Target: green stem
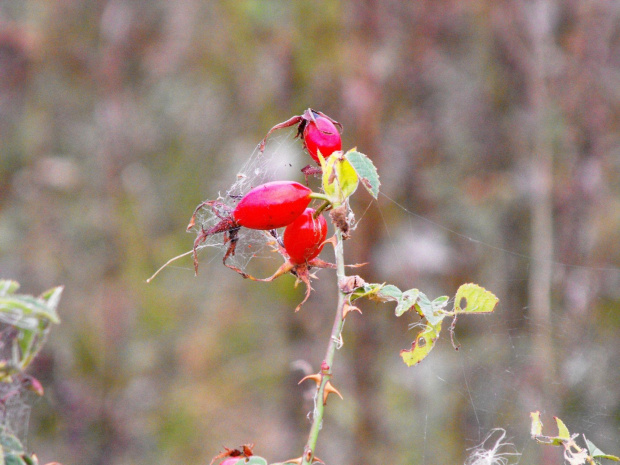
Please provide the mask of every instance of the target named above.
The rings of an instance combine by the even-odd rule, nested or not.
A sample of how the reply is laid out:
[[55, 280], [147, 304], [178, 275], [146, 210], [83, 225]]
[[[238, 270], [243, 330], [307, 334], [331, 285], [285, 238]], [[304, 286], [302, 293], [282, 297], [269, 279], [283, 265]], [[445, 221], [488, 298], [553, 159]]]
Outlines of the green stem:
[[325, 194], [313, 192], [308, 196], [312, 199], [323, 200], [330, 203], [331, 205], [332, 201], [331, 198]]
[[332, 205], [330, 201], [325, 201], [315, 212], [313, 216], [315, 220], [323, 211], [329, 207], [333, 206]]
[[323, 402], [323, 398], [326, 385], [332, 376], [332, 366], [336, 350], [340, 343], [341, 334], [344, 323], [343, 311], [345, 300], [345, 295], [340, 288], [340, 284], [345, 277], [345, 267], [344, 262], [342, 232], [337, 228], [336, 237], [335, 255], [338, 289], [338, 301], [336, 314], [330, 337], [321, 371], [322, 376], [315, 395], [315, 408], [313, 416], [313, 422], [310, 431], [308, 440], [302, 458], [302, 465], [308, 465], [312, 463], [313, 459], [319, 432], [322, 424], [325, 406]]

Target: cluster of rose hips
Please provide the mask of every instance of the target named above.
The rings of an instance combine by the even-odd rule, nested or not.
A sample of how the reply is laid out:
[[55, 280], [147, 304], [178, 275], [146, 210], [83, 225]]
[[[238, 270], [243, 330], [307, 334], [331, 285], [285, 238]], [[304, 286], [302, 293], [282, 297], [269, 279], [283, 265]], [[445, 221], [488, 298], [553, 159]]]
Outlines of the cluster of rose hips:
[[[306, 284], [307, 289], [305, 303], [310, 293], [309, 270], [313, 267], [334, 267], [316, 258], [321, 251], [326, 240], [327, 224], [321, 209], [317, 210], [308, 207], [311, 201], [322, 196], [314, 193], [307, 187], [295, 181], [273, 181], [254, 187], [241, 199], [234, 209], [218, 201], [205, 201], [196, 208], [187, 229], [194, 227], [197, 213], [203, 208], [210, 207], [220, 221], [208, 230], [201, 226], [193, 247], [194, 266], [196, 273], [198, 269], [197, 248], [210, 236], [220, 233], [224, 233], [224, 242], [229, 244], [223, 259], [224, 264], [247, 278], [259, 281], [270, 281], [283, 274], [290, 272]], [[265, 279], [256, 279], [239, 269], [227, 263], [227, 259], [234, 255], [240, 228], [269, 231], [276, 241], [280, 252], [287, 260], [274, 275]], [[291, 126], [298, 125], [297, 137], [301, 138], [307, 151], [318, 164], [319, 154], [326, 159], [334, 152], [341, 150], [340, 124], [322, 113], [308, 108], [302, 115], [296, 116], [273, 127], [260, 144], [261, 151], [264, 150], [266, 139], [275, 130]], [[306, 175], [320, 173], [322, 169], [308, 166], [302, 170]], [[285, 226], [283, 240], [278, 237], [276, 230]]]

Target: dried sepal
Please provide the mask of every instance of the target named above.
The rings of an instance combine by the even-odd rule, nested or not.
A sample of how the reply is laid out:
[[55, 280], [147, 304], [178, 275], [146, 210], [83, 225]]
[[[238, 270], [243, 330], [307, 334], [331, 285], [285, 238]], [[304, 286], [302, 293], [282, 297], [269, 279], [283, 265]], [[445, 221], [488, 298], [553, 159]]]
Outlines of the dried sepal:
[[366, 283], [358, 274], [353, 276], [348, 276], [342, 280], [339, 284], [340, 290], [345, 294], [349, 294], [353, 292], [357, 289], [366, 285]]
[[333, 247], [335, 249], [337, 245], [337, 238], [335, 234], [328, 239], [325, 240], [322, 245], [331, 244]]
[[[245, 272], [239, 268], [230, 264], [224, 263], [227, 267], [238, 273], [245, 278], [253, 281], [262, 282], [270, 282], [283, 275], [289, 273], [296, 277], [295, 287], [301, 282], [305, 283], [306, 291], [304, 298], [300, 304], [295, 308], [295, 312], [299, 311], [302, 306], [309, 298], [312, 290], [311, 283], [311, 278], [316, 278], [316, 276], [310, 272], [312, 268], [329, 268], [334, 269], [336, 265], [316, 258], [308, 262], [296, 265], [288, 260], [282, 265], [278, 269], [273, 275], [267, 278], [257, 278]], [[281, 251], [286, 257], [285, 252]]]
[[344, 239], [349, 239], [349, 225], [347, 208], [344, 204], [338, 207], [331, 210], [329, 215], [331, 220], [335, 227], [341, 231]]
[[253, 442], [248, 444], [245, 444], [236, 449], [232, 449], [226, 448], [212, 459], [209, 465], [213, 465], [216, 460], [231, 457], [247, 458], [253, 456], [253, 450], [254, 446]]

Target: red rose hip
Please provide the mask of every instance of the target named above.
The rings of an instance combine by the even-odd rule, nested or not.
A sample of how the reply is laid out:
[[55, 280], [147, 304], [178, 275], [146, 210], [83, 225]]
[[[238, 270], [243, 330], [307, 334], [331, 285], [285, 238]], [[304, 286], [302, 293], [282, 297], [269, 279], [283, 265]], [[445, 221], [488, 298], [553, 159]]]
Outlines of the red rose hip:
[[232, 213], [232, 217], [237, 224], [250, 229], [269, 230], [287, 226], [303, 213], [311, 200], [310, 195], [313, 191], [299, 183], [290, 181], [274, 181], [256, 187], [248, 192], [241, 200]]
[[320, 214], [316, 219], [312, 216], [315, 214], [315, 210], [311, 208], [306, 208], [304, 212], [294, 221], [286, 227], [283, 237], [284, 246], [292, 264], [298, 265], [305, 263], [316, 257], [321, 251], [327, 235], [327, 223], [324, 217]]
[[309, 153], [318, 164], [319, 160], [317, 153], [319, 151], [324, 158], [328, 157], [335, 151], [341, 150], [342, 144], [340, 133], [333, 122], [329, 119], [323, 116], [317, 115], [314, 119], [307, 122], [303, 130], [303, 139], [306, 147]]

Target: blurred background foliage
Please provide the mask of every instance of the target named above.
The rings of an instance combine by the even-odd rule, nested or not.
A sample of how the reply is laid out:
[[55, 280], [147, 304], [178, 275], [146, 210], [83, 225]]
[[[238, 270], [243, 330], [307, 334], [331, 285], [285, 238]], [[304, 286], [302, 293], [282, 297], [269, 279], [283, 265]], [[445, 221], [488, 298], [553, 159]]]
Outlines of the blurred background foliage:
[[[57, 284], [66, 286], [59, 312], [62, 319], [32, 370], [46, 388], [46, 397], [34, 406], [28, 445], [44, 461], [57, 460], [65, 464], [150, 464], [205, 463], [221, 449], [255, 441], [255, 452], [277, 462], [300, 454], [308, 434], [311, 393], [297, 383], [306, 370], [318, 370], [332, 322], [335, 292], [331, 270], [320, 271], [314, 294], [298, 315], [291, 312], [303, 295], [288, 276], [270, 284], [247, 282], [221, 264], [210, 248], [201, 255], [201, 273], [195, 278], [189, 258], [168, 269], [148, 286], [144, 280], [169, 258], [189, 249], [194, 238], [183, 231], [196, 204], [232, 184], [237, 170], [271, 126], [313, 106], [344, 124], [344, 147], [356, 146], [373, 159], [381, 176], [383, 194], [377, 203], [360, 190], [352, 204], [360, 221], [346, 252], [348, 262], [370, 262], [360, 273], [366, 280], [420, 288], [431, 297], [454, 292], [460, 283], [474, 281], [493, 291], [502, 299], [495, 315], [460, 319], [457, 331], [459, 353], [445, 339], [420, 366], [408, 370], [397, 355], [414, 337], [390, 306], [368, 305], [345, 326], [344, 347], [337, 356], [335, 381], [346, 400], [331, 399], [317, 454], [329, 464], [382, 463], [424, 464], [463, 463], [467, 448], [478, 444], [492, 427], [505, 427], [523, 456], [520, 463], [560, 464], [560, 451], [535, 445], [529, 438], [529, 411], [540, 409], [547, 424], [555, 414], [607, 452], [619, 454], [620, 388], [620, 4], [612, 0], [372, 0], [350, 1], [245, 0], [241, 1], [155, 0], [1, 0], [0, 5], [0, 277], [20, 280], [23, 292], [36, 294]], [[266, 276], [274, 269], [271, 262], [258, 270]], [[290, 141], [303, 166], [301, 146]]]

